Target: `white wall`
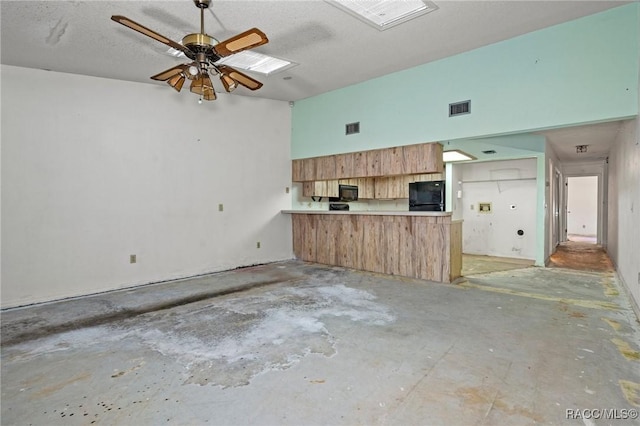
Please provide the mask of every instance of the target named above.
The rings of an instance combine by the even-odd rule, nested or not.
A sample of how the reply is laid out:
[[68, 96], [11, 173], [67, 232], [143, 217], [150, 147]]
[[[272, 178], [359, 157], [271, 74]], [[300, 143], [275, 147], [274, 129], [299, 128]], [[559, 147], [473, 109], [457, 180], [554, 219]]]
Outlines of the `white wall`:
[[608, 172], [608, 229], [607, 250], [609, 255], [615, 264], [619, 275], [634, 300], [636, 313], [640, 316], [640, 250], [640, 120], [636, 119], [624, 123], [616, 138], [614, 145], [609, 157]]
[[[2, 308], [177, 278], [293, 257], [290, 218], [279, 211], [291, 207], [291, 196], [284, 191], [291, 181], [290, 152], [290, 108], [287, 103], [220, 93], [218, 100], [197, 105], [197, 96], [188, 92], [177, 93], [164, 84], [143, 84], [2, 66], [2, 282]], [[137, 264], [129, 264], [129, 254], [137, 254]]]
[[[536, 260], [537, 216], [537, 158], [529, 159], [474, 163], [460, 165], [462, 181], [463, 253], [529, 259]], [[477, 205], [481, 202], [490, 202], [492, 206], [492, 213], [480, 213]], [[516, 233], [520, 229], [525, 233], [521, 236]]]
[[567, 230], [568, 234], [587, 236], [597, 236], [598, 191], [598, 176], [585, 176], [583, 177], [572, 177], [568, 178], [567, 193]]

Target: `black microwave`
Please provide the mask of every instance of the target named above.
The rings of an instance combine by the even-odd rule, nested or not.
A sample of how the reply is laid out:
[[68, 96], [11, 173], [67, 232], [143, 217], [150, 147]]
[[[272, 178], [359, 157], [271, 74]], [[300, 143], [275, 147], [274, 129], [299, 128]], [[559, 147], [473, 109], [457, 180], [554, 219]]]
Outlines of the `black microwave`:
[[338, 190], [338, 197], [330, 197], [329, 201], [336, 201], [345, 202], [358, 201], [358, 186], [350, 185], [344, 185], [340, 184]]

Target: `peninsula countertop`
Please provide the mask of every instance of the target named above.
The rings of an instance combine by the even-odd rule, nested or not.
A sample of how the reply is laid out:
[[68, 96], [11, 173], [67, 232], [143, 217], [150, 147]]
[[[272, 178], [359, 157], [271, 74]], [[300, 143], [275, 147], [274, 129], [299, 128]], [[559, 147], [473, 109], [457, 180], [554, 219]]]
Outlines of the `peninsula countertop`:
[[430, 211], [398, 211], [394, 210], [384, 211], [362, 211], [352, 210], [348, 211], [332, 210], [282, 210], [282, 214], [316, 214], [339, 215], [365, 215], [388, 216], [419, 216], [436, 217], [451, 216], [452, 212]]

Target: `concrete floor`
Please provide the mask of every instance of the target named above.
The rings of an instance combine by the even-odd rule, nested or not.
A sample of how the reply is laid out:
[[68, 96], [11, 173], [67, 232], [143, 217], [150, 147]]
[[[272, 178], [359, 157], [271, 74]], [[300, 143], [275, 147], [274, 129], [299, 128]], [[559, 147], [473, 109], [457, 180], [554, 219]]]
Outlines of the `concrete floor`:
[[487, 267], [468, 272], [480, 259], [465, 259], [467, 278], [453, 286], [291, 261], [243, 269], [203, 277], [2, 312], [2, 425], [106, 424], [339, 425], [426, 425], [634, 424], [617, 420], [567, 419], [567, 410], [612, 409], [617, 417], [633, 414], [640, 406], [640, 328], [614, 272], [575, 271], [565, 268], [538, 268], [510, 263], [514, 268], [488, 273]]

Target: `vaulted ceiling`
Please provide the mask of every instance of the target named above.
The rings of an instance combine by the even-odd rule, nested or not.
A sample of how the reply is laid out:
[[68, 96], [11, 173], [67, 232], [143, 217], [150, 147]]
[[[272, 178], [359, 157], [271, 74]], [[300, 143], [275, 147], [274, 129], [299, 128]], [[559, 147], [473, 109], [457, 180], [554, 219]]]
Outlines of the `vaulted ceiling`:
[[[212, 0], [211, 7], [205, 11], [205, 30], [220, 41], [255, 26], [266, 33], [270, 41], [254, 51], [296, 62], [297, 66], [268, 76], [247, 73], [265, 84], [256, 93], [240, 88], [236, 94], [288, 101], [295, 101], [484, 46], [536, 30], [606, 10], [629, 2], [609, 1], [435, 1], [438, 10], [384, 31], [378, 31], [325, 1], [265, 0], [241, 1]], [[1, 1], [1, 5], [1, 60], [3, 64], [154, 84], [165, 84], [149, 80], [150, 76], [185, 61], [170, 56], [165, 45], [110, 21], [111, 14], [124, 15], [179, 43], [184, 35], [199, 31], [200, 21], [199, 11], [190, 0], [152, 1]], [[610, 137], [613, 130], [609, 125], [604, 133], [601, 137]], [[552, 135], [558, 140], [565, 138], [561, 132]]]

